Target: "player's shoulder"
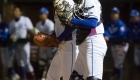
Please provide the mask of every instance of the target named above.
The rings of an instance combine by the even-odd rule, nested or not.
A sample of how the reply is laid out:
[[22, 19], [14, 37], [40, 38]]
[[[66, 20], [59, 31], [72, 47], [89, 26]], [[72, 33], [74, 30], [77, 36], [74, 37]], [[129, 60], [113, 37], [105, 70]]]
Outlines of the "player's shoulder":
[[43, 22], [39, 21], [36, 23], [36, 27], [41, 25], [42, 23]]
[[119, 25], [122, 26], [126, 26], [124, 22], [123, 21], [119, 19], [118, 22]]
[[54, 23], [53, 22], [53, 21], [49, 19], [47, 19], [46, 22]]
[[104, 25], [106, 27], [111, 27], [109, 26], [113, 23], [111, 21], [107, 21]]
[[21, 19], [30, 20], [30, 18], [26, 16], [21, 16]]
[[47, 24], [54, 24], [54, 22], [52, 20], [48, 19], [44, 22]]

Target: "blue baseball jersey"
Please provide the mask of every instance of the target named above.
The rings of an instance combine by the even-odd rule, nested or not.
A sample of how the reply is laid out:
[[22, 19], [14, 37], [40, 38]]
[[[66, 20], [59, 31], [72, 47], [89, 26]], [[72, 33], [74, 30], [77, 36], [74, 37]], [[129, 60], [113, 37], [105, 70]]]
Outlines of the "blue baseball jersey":
[[0, 46], [6, 46], [8, 42], [9, 36], [9, 32], [8, 25], [6, 23], [2, 22], [0, 22], [0, 43], [1, 45]]
[[110, 39], [116, 39], [125, 38], [126, 37], [126, 33], [127, 31], [125, 23], [119, 19], [114, 22], [108, 22], [105, 26], [105, 31], [104, 36], [108, 36]]
[[140, 20], [136, 23], [129, 22], [127, 26], [128, 26], [128, 38], [134, 41], [140, 41]]

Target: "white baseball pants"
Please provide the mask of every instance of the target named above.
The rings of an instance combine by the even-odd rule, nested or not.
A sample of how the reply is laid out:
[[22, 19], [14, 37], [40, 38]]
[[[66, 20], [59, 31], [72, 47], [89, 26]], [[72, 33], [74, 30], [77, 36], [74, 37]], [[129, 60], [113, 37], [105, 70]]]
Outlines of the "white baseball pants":
[[103, 34], [99, 34], [97, 35], [91, 36], [86, 38], [86, 39], [82, 44], [78, 46], [79, 50], [79, 52], [77, 60], [75, 64], [75, 66], [74, 70], [78, 72], [79, 75], [83, 75], [83, 79], [85, 79], [90, 76], [94, 76], [96, 78], [102, 79], [103, 69], [103, 61], [107, 50], [107, 46], [103, 36]]
[[58, 50], [51, 63], [47, 76], [46, 80], [59, 80], [61, 76], [62, 78], [63, 76], [63, 80], [69, 80], [71, 74], [73, 70], [74, 65], [76, 60], [76, 57], [78, 52], [76, 53], [77, 48], [76, 45], [75, 41], [67, 41], [64, 43], [59, 45], [59, 46]]

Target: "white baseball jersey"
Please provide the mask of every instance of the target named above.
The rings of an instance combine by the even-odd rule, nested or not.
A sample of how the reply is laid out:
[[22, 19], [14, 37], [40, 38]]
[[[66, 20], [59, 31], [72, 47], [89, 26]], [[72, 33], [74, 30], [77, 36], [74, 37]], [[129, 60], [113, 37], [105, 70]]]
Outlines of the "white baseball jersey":
[[[32, 22], [31, 21], [28, 17], [22, 16], [19, 18], [20, 19], [16, 21], [15, 19], [11, 21], [9, 25], [9, 29], [10, 35], [14, 35], [15, 36], [19, 39], [25, 39], [27, 38], [27, 34], [28, 30], [32, 30], [33, 28]], [[27, 68], [29, 72], [33, 72], [33, 68], [30, 62], [30, 42], [28, 42], [24, 44], [16, 44], [16, 46], [12, 48], [16, 49], [15, 50], [15, 55], [17, 60], [18, 66], [23, 67], [27, 67]], [[12, 60], [7, 60], [9, 61], [8, 63], [8, 67], [12, 67]], [[14, 56], [9, 56], [12, 57]], [[11, 59], [13, 58], [8, 58]]]
[[36, 28], [40, 30], [39, 31], [44, 33], [49, 34], [53, 32], [54, 30], [54, 24], [51, 20], [47, 19], [46, 19], [44, 23], [41, 21], [40, 21], [36, 24]]
[[13, 34], [19, 38], [22, 38], [23, 39], [27, 37], [27, 32], [28, 30], [32, 30], [33, 28], [32, 22], [31, 21], [28, 17], [22, 16], [21, 16], [19, 20], [19, 21], [12, 20], [9, 25], [9, 30], [10, 34]]
[[[52, 21], [48, 19], [47, 18], [44, 22], [40, 21], [36, 24], [36, 28], [41, 32], [45, 33], [46, 34], [52, 34], [50, 33], [54, 32], [54, 25], [53, 21]], [[39, 52], [39, 58], [42, 59], [47, 60], [47, 59], [52, 57], [49, 55], [53, 55], [52, 51], [54, 49], [52, 48], [48, 48], [40, 47]]]
[[[91, 78], [92, 79], [88, 79], [89, 80], [93, 80], [93, 78], [90, 77], [94, 77], [95, 80], [97, 79], [98, 80], [102, 80], [103, 68], [103, 62], [105, 54], [106, 54], [107, 46], [103, 36], [104, 30], [103, 24], [101, 24], [94, 29], [91, 30], [95, 30], [93, 31], [97, 33], [96, 34], [88, 36], [87, 37], [82, 44], [78, 45], [79, 51], [78, 57], [76, 62], [75, 65], [74, 69], [79, 75], [83, 75], [83, 80], [87, 80], [87, 79], [87, 78]], [[93, 8], [89, 9], [87, 13], [89, 17], [87, 18], [94, 18], [98, 19], [98, 23], [100, 21], [101, 13], [101, 5], [99, 1], [100, 0], [85, 0], [85, 8], [90, 7], [91, 7]], [[72, 75], [74, 75], [73, 72]], [[93, 5], [94, 7], [92, 7]], [[77, 79], [76, 77], [75, 79]], [[92, 31], [91, 32], [92, 34]]]

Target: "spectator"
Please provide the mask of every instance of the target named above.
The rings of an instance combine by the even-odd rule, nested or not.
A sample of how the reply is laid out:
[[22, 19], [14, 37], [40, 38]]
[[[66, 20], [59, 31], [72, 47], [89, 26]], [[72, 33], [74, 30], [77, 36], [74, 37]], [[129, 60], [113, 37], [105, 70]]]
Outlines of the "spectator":
[[134, 62], [137, 67], [140, 73], [140, 18], [139, 17], [140, 15], [138, 10], [132, 10], [130, 14], [130, 20], [128, 24], [128, 34], [129, 40], [133, 42], [135, 44], [134, 49]]
[[114, 7], [111, 12], [110, 17], [111, 17], [111, 21], [108, 22], [105, 26], [105, 32], [104, 37], [105, 35], [105, 40], [109, 42], [110, 44], [111, 42], [111, 50], [114, 61], [114, 68], [111, 78], [111, 80], [116, 77], [120, 80], [122, 80], [123, 69], [123, 65], [124, 59], [128, 49], [128, 43], [126, 41], [126, 33], [127, 29], [126, 31], [126, 26], [122, 20], [120, 20], [119, 16], [120, 12], [118, 8], [116, 7]]

